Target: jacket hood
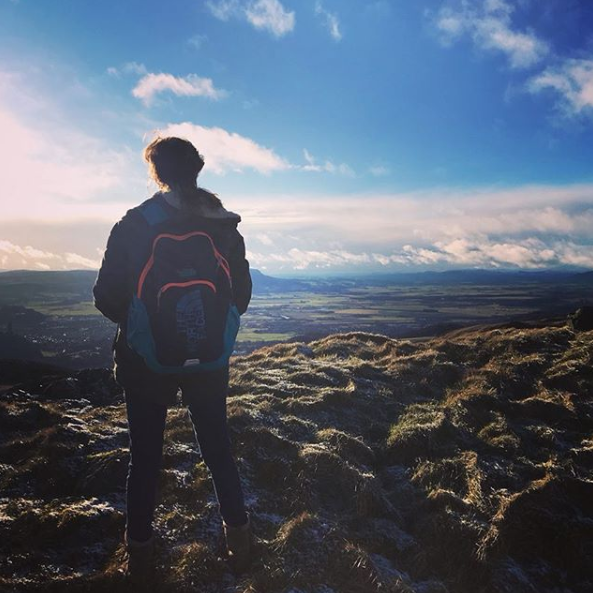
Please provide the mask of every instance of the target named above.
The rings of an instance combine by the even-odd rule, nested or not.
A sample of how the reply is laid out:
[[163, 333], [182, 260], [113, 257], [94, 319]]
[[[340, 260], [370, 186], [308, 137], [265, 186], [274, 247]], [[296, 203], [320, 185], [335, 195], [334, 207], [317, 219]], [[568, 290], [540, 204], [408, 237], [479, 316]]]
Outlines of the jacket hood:
[[175, 208], [181, 212], [186, 212], [190, 214], [212, 219], [223, 220], [227, 220], [231, 222], [237, 223], [241, 221], [241, 216], [234, 212], [228, 210], [221, 205], [212, 205], [199, 202], [193, 203], [179, 201], [181, 200], [171, 192], [157, 192], [154, 197], [160, 198], [169, 206]]

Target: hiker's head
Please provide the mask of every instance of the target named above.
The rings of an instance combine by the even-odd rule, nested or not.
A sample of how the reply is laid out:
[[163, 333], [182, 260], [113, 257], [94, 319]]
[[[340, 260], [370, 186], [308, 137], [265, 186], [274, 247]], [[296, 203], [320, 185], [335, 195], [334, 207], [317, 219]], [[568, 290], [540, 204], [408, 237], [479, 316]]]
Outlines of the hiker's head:
[[184, 189], [196, 186], [196, 179], [204, 165], [204, 159], [189, 140], [176, 137], [166, 137], [153, 140], [144, 150], [144, 159], [148, 163], [150, 175], [161, 189]]

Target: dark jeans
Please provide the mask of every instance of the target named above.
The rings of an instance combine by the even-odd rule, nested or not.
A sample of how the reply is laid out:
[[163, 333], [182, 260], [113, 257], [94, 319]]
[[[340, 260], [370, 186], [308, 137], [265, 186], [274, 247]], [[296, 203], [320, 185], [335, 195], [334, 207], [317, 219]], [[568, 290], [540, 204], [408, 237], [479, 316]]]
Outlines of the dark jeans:
[[[214, 485], [221, 516], [227, 524], [235, 526], [244, 524], [247, 520], [238, 472], [231, 452], [226, 415], [226, 401], [228, 381], [228, 368], [224, 373], [218, 372], [189, 378], [171, 379], [171, 388], [176, 390], [178, 384], [182, 387], [184, 399], [188, 404], [189, 415], [193, 425], [194, 433], [205, 463], [209, 469]], [[126, 528], [129, 537], [136, 541], [145, 541], [151, 537], [159, 474], [161, 465], [167, 406], [155, 402], [142, 393], [145, 389], [128, 387], [125, 391], [130, 441], [130, 460], [127, 479], [127, 517]]]

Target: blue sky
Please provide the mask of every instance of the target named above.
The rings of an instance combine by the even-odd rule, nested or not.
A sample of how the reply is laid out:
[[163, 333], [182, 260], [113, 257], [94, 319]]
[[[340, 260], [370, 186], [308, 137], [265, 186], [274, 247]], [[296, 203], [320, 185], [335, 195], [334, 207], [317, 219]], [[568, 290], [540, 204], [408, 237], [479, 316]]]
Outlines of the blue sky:
[[157, 133], [190, 137], [207, 160], [199, 183], [217, 192], [227, 206], [243, 215], [242, 229], [253, 266], [277, 274], [489, 267], [539, 268], [566, 265], [593, 268], [593, 150], [593, 5], [583, 0], [390, 0], [192, 0], [104, 2], [0, 0], [0, 125], [0, 156], [5, 166], [2, 196], [4, 215], [0, 227], [0, 267], [46, 269], [97, 266], [109, 227], [128, 209], [156, 191], [148, 181], [140, 150]]

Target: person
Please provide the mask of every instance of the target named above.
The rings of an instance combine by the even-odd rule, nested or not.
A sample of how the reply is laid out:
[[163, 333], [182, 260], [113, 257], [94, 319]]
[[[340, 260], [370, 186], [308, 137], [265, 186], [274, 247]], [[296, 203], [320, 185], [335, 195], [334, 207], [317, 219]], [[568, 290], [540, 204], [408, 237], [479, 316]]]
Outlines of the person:
[[218, 369], [189, 373], [159, 373], [148, 366], [143, 358], [128, 346], [126, 337], [129, 307], [144, 263], [149, 258], [154, 239], [150, 224], [164, 217], [180, 217], [186, 228], [206, 229], [215, 242], [219, 253], [228, 263], [232, 301], [240, 315], [246, 311], [251, 297], [252, 283], [243, 238], [237, 228], [241, 216], [225, 209], [217, 196], [197, 185], [197, 177], [204, 165], [204, 159], [190, 141], [176, 137], [155, 138], [143, 151], [151, 176], [160, 188], [152, 197], [129, 211], [112, 228], [93, 290], [95, 306], [108, 318], [119, 325], [113, 347], [115, 380], [124, 388], [130, 443], [130, 457], [126, 485], [126, 521], [124, 537], [127, 553], [127, 572], [133, 580], [148, 582], [154, 572], [155, 538], [152, 526], [163, 445], [167, 409], [176, 403], [179, 388], [182, 393], [182, 403], [187, 406], [197, 442], [212, 479], [221, 514], [228, 559], [235, 570], [242, 571], [249, 565], [253, 544], [250, 518], [246, 509], [238, 471], [233, 457], [227, 428], [226, 405], [229, 375], [228, 362]]

